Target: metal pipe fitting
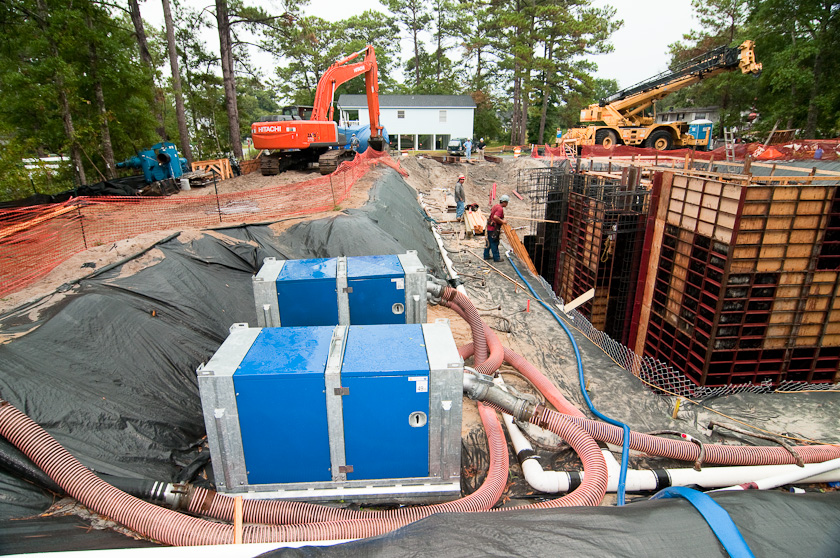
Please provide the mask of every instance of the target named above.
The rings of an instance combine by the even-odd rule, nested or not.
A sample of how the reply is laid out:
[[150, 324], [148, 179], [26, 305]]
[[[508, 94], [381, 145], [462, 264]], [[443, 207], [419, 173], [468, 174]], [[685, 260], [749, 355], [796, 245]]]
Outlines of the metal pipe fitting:
[[518, 420], [530, 421], [537, 409], [536, 405], [532, 402], [509, 393], [494, 384], [492, 376], [485, 375], [475, 372], [464, 375], [464, 392], [469, 398], [492, 404], [500, 408]]

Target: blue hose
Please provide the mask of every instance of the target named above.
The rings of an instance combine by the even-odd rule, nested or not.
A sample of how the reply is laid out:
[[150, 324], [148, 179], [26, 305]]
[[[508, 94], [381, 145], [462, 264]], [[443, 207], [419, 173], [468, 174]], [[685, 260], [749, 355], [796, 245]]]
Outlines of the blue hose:
[[685, 487], [668, 487], [655, 494], [649, 499], [676, 498], [681, 497], [689, 501], [703, 517], [731, 558], [755, 558], [739, 530], [725, 509], [718, 504], [707, 494]]
[[532, 294], [552, 315], [568, 335], [574, 350], [581, 392], [590, 411], [598, 418], [614, 426], [621, 427], [623, 431], [621, 464], [617, 492], [617, 504], [622, 507], [625, 503], [625, 493], [629, 451], [630, 430], [627, 425], [606, 416], [596, 410], [587, 393], [582, 365], [582, 360], [578, 346], [571, 331], [551, 307], [542, 300], [523, 276], [511, 258], [507, 258], [517, 274]]

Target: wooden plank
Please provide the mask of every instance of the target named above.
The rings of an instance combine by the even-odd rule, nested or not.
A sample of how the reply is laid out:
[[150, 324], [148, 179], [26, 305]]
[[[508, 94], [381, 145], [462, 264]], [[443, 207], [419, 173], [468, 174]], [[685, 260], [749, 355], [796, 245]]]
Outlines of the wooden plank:
[[537, 275], [538, 273], [534, 265], [529, 256], [525, 247], [520, 240], [515, 232], [510, 227], [506, 222], [502, 226], [502, 230], [505, 234], [514, 252], [518, 258], [526, 264], [531, 272]]
[[222, 180], [230, 178], [233, 176], [229, 159], [217, 159], [213, 160], [197, 161], [192, 163], [192, 171], [198, 170], [215, 171], [220, 176]]

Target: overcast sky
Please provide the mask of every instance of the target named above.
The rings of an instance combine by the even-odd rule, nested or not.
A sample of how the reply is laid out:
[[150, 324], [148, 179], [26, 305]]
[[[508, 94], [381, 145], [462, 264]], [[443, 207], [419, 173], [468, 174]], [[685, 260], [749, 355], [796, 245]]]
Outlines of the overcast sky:
[[[611, 5], [617, 9], [616, 17], [625, 21], [623, 27], [613, 35], [612, 42], [615, 48], [613, 53], [592, 58], [598, 65], [597, 77], [617, 80], [620, 87], [627, 87], [644, 80], [666, 69], [668, 45], [679, 40], [698, 23], [692, 15], [690, 0], [593, 0], [595, 6]], [[304, 7], [304, 13], [317, 16], [329, 21], [341, 20], [369, 9], [386, 11], [378, 0], [311, 0], [309, 6]], [[147, 0], [141, 4], [141, 10], [146, 20], [153, 24], [163, 26], [161, 0]], [[212, 0], [181, 0], [187, 4], [200, 8], [213, 4]], [[257, 3], [271, 11], [279, 11], [278, 3], [270, 0]], [[211, 33], [205, 39], [212, 49], [218, 50], [218, 38]], [[404, 49], [410, 39], [406, 36]], [[269, 56], [265, 63], [272, 63]]]

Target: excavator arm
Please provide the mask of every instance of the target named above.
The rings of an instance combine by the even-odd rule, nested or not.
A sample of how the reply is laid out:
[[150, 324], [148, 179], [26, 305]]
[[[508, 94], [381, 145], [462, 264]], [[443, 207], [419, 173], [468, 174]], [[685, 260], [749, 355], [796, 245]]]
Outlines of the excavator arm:
[[[369, 45], [364, 49], [351, 54], [333, 63], [323, 75], [319, 81], [316, 91], [313, 113], [311, 117], [311, 121], [332, 121], [334, 113], [333, 103], [336, 89], [342, 84], [363, 73], [365, 77], [365, 90], [367, 98], [370, 117], [371, 137], [373, 139], [382, 137], [382, 127], [379, 120], [378, 69], [375, 53], [373, 46]], [[349, 63], [364, 53], [365, 56], [361, 62]]]

